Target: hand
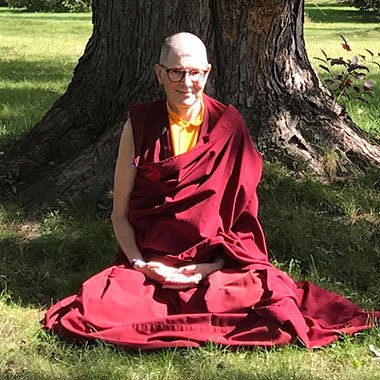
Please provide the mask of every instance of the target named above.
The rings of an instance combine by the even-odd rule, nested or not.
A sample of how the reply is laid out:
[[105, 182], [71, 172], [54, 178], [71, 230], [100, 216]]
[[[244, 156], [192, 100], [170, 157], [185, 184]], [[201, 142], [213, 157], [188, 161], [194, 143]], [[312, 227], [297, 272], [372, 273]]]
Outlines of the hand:
[[[206, 279], [210, 274], [224, 267], [224, 260], [219, 260], [213, 263], [207, 263], [195, 264], [187, 265], [178, 269], [178, 274], [174, 278], [173, 282], [169, 281], [172, 279], [167, 280], [163, 286], [163, 288], [172, 289], [184, 289], [192, 287], [198, 285], [201, 281]], [[181, 277], [179, 276], [184, 276], [184, 282], [175, 281]]]
[[166, 278], [177, 273], [179, 269], [172, 267], [170, 267], [159, 262], [145, 262], [140, 259], [134, 267], [134, 269], [139, 271], [143, 273], [146, 277], [152, 280], [162, 283], [164, 282]]
[[189, 276], [194, 275], [198, 275], [200, 276], [202, 280], [206, 279], [210, 274], [219, 269], [219, 265], [216, 263], [201, 263], [197, 264], [192, 264], [187, 266], [181, 267], [178, 269], [179, 273]]
[[181, 289], [185, 289], [197, 286], [202, 277], [198, 274], [192, 274], [188, 273], [184, 274], [180, 273], [178, 268], [168, 266], [164, 264], [157, 262], [146, 262], [140, 261], [134, 268], [139, 271], [143, 273], [148, 279], [155, 281], [162, 284], [164, 288]]

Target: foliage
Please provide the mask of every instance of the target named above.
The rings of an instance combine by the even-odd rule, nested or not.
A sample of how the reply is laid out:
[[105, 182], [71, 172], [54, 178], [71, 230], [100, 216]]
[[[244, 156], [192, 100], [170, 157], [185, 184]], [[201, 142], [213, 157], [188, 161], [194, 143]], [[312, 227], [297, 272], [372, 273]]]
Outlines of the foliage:
[[[376, 56], [370, 49], [365, 49], [367, 55], [362, 54], [358, 55], [354, 55], [351, 59], [341, 57], [343, 56], [333, 58], [328, 56], [324, 50], [322, 50], [323, 57], [316, 57], [314, 58], [324, 63], [318, 66], [330, 74], [324, 81], [334, 98], [338, 101], [342, 95], [349, 99], [354, 99], [367, 102], [366, 97], [372, 97], [373, 93], [372, 88], [374, 84], [373, 81], [366, 79], [367, 73], [370, 73], [369, 64], [377, 65], [380, 70], [380, 66], [378, 62], [380, 54], [379, 52]], [[342, 35], [341, 37], [343, 41], [342, 46], [345, 51], [350, 52], [351, 48], [346, 39]], [[341, 70], [337, 73], [334, 69], [335, 65], [341, 67]]]
[[363, 11], [369, 11], [374, 13], [378, 15], [380, 15], [380, 0], [340, 0], [340, 3], [341, 2], [348, 5], [353, 6]]
[[26, 8], [27, 11], [34, 12], [82, 12], [91, 10], [91, 0], [7, 0], [9, 7], [14, 8]]
[[91, 4], [92, 0], [63, 0], [63, 3], [67, 11], [68, 10], [70, 12], [79, 12], [90, 11], [91, 9]]

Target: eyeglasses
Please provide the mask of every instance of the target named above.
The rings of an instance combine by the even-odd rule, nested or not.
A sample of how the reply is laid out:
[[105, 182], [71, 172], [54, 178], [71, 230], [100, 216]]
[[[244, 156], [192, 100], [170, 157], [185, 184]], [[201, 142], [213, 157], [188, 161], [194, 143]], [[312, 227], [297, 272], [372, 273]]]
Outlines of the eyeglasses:
[[180, 82], [184, 78], [186, 74], [188, 74], [191, 81], [193, 82], [197, 82], [203, 79], [204, 75], [209, 71], [207, 70], [193, 69], [189, 70], [185, 70], [174, 68], [168, 68], [161, 64], [159, 66], [163, 67], [167, 74], [168, 78], [171, 82]]

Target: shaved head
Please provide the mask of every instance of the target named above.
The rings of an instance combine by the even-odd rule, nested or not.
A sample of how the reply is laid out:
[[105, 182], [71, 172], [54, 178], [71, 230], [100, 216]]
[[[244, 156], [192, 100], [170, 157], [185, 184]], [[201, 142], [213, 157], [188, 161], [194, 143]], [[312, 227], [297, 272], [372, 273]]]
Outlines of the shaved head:
[[182, 118], [186, 120], [191, 120], [193, 116], [198, 115], [201, 109], [203, 92], [205, 86], [211, 69], [211, 64], [208, 64], [206, 48], [203, 42], [196, 36], [190, 33], [182, 32], [166, 38], [161, 49], [160, 62], [155, 65], [155, 70], [158, 81], [163, 87], [166, 93], [167, 101], [171, 108]]
[[175, 54], [175, 55], [184, 57], [188, 56], [197, 55], [201, 64], [206, 65], [208, 64], [207, 53], [206, 48], [204, 44], [201, 39], [193, 34], [186, 32], [181, 32], [166, 38], [163, 44], [161, 49], [160, 60], [160, 64], [166, 65], [168, 61], [170, 54]]

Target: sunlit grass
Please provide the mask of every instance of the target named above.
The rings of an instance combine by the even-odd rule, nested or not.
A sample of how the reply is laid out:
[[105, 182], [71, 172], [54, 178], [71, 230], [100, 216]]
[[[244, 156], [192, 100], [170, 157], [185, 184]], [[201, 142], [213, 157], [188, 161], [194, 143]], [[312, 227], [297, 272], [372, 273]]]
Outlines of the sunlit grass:
[[91, 14], [33, 14], [8, 10], [0, 7], [0, 141], [0, 145], [21, 136], [31, 129], [51, 106], [65, 91], [69, 82], [78, 59], [82, 54], [86, 43], [92, 31]]

